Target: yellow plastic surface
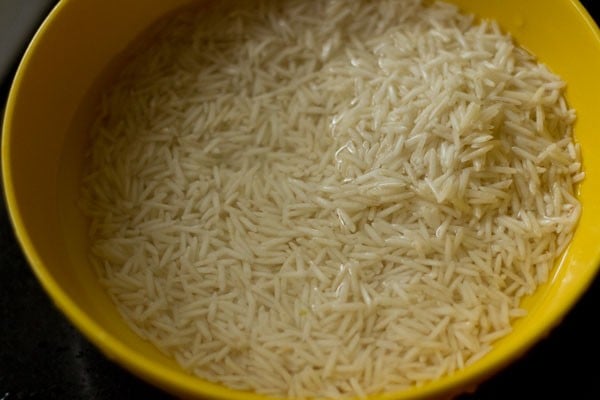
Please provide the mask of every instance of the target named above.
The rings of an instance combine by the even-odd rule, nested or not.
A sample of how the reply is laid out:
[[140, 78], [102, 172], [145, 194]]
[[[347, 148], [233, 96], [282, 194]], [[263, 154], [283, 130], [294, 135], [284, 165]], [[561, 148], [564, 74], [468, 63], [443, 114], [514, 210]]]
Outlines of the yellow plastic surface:
[[[20, 66], [10, 93], [3, 126], [2, 149], [2, 168], [6, 199], [16, 234], [35, 273], [56, 304], [73, 323], [109, 357], [148, 381], [185, 398], [210, 397], [229, 399], [266, 399], [266, 397], [232, 390], [191, 377], [178, 368], [176, 364], [130, 331], [99, 284], [85, 256], [85, 223], [76, 206], [77, 186], [83, 158], [85, 127], [92, 115], [89, 94], [98, 78], [114, 58], [155, 19], [190, 0], [62, 0], [37, 33]], [[600, 158], [593, 153], [600, 147], [600, 113], [597, 100], [600, 94], [600, 32], [577, 0], [453, 0], [464, 9], [483, 18], [494, 18], [522, 44], [568, 82], [568, 102], [577, 110], [578, 118], [575, 134], [582, 147], [587, 178], [581, 187], [580, 198], [583, 204], [583, 215], [571, 246], [549, 282], [524, 303], [530, 314], [517, 322], [513, 333], [499, 341], [491, 353], [475, 364], [448, 377], [410, 390], [370, 397], [374, 399], [409, 399], [451, 396], [472, 387], [520, 355], [556, 324], [591, 283], [600, 262]]]

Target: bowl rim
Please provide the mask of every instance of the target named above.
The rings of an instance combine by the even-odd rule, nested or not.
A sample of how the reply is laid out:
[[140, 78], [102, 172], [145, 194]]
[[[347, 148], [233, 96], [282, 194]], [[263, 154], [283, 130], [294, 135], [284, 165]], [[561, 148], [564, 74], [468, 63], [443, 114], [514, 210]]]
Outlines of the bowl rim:
[[[46, 267], [35, 246], [23, 218], [22, 210], [17, 201], [14, 187], [10, 152], [11, 144], [12, 118], [18, 92], [26, 75], [29, 63], [39, 44], [40, 39], [63, 11], [72, 2], [66, 1], [59, 1], [44, 20], [29, 43], [21, 59], [11, 84], [2, 123], [1, 160], [3, 190], [10, 221], [17, 240], [31, 269], [43, 288], [55, 305], [77, 329], [112, 361], [119, 364], [151, 384], [173, 393], [196, 396], [208, 396], [221, 399], [246, 399], [265, 400], [278, 398], [247, 391], [235, 390], [188, 374], [183, 371], [176, 371], [154, 360], [148, 358], [140, 352], [127, 346], [117, 337], [109, 333], [93, 319], [85, 313], [75, 300], [66, 293]], [[593, 279], [582, 279], [576, 290], [566, 297], [563, 307], [555, 314], [551, 316], [549, 325], [535, 327], [522, 341], [510, 346], [507, 353], [489, 362], [482, 363], [486, 357], [470, 366], [419, 387], [411, 387], [405, 390], [371, 395], [368, 399], [420, 399], [454, 391], [458, 394], [468, 390], [469, 385], [478, 384], [482, 378], [488, 377], [516, 359], [529, 349], [546, 333], [553, 329], [568, 312], [591, 284]], [[564, 0], [575, 8], [581, 20], [593, 36], [600, 52], [600, 29], [588, 12], [579, 0]], [[587, 273], [593, 278], [600, 267], [598, 261]]]

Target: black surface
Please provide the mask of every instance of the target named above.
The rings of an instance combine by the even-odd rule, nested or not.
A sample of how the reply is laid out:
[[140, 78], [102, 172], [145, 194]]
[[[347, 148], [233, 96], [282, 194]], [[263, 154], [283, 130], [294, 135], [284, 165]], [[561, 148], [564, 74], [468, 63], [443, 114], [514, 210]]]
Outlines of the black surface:
[[[172, 399], [168, 395], [139, 380], [107, 359], [80, 334], [56, 309], [31, 272], [14, 237], [2, 198], [0, 203], [0, 400], [33, 399], [84, 399], [101, 400], [133, 398], [160, 400]], [[561, 323], [548, 337], [540, 342], [523, 357], [483, 384], [473, 394], [460, 396], [460, 400], [541, 398], [600, 399], [600, 342], [600, 327], [597, 322], [598, 310], [600, 306], [600, 277], [598, 277], [587, 292]], [[3, 81], [0, 88], [0, 105], [4, 104], [9, 82]], [[582, 1], [589, 8], [594, 0]]]
[[39, 21], [45, 14], [49, 12], [55, 1], [51, 0], [0, 0], [0, 81], [2, 81], [8, 73], [12, 66], [14, 57], [19, 55], [21, 48], [25, 46], [31, 34], [35, 29]]

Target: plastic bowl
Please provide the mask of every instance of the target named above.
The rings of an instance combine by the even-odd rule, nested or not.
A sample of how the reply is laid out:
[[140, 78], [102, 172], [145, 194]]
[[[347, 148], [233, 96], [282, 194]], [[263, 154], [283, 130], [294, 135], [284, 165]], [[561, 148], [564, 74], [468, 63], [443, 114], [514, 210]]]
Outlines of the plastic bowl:
[[[78, 134], [91, 116], [90, 91], [100, 74], [121, 51], [153, 21], [190, 0], [61, 0], [31, 42], [19, 68], [10, 93], [3, 126], [2, 165], [6, 199], [18, 239], [36, 275], [57, 306], [83, 333], [109, 357], [149, 382], [179, 396], [233, 399], [263, 399], [267, 397], [246, 392], [236, 391], [192, 377], [181, 370], [175, 362], [135, 335], [122, 320], [115, 307], [99, 283], [85, 256], [86, 236], [85, 223], [76, 206], [78, 182], [83, 156], [84, 135]], [[548, 283], [523, 302], [530, 314], [516, 322], [513, 333], [500, 340], [487, 356], [465, 369], [433, 382], [401, 392], [376, 395], [370, 399], [395, 399], [449, 397], [472, 387], [516, 358], [556, 325], [593, 280], [600, 261], [600, 247], [596, 244], [600, 233], [600, 158], [593, 153], [600, 147], [600, 113], [597, 109], [597, 97], [600, 92], [600, 32], [582, 6], [576, 0], [453, 0], [464, 9], [484, 18], [494, 18], [524, 46], [568, 82], [567, 100], [577, 111], [576, 139], [581, 143], [587, 177], [580, 189], [583, 214], [570, 248], [554, 270]]]

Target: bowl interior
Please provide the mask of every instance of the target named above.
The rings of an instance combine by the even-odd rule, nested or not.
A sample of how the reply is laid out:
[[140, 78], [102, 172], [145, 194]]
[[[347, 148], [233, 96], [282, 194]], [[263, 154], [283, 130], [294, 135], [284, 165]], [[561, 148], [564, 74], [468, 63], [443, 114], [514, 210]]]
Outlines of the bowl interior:
[[[217, 385], [202, 382], [183, 373], [175, 363], [132, 332], [123, 321], [98, 281], [86, 257], [86, 223], [78, 209], [77, 202], [88, 126], [93, 115], [95, 93], [103, 86], [99, 76], [110, 76], [110, 62], [152, 22], [165, 13], [184, 4], [190, 0], [82, 1], [62, 0], [44, 24], [29, 48], [18, 72], [10, 96], [3, 128], [2, 159], [6, 197], [17, 235], [34, 271], [59, 308], [97, 345], [110, 357], [154, 384], [184, 396], [201, 394], [225, 398], [265, 398], [229, 390]], [[600, 225], [596, 223], [600, 213], [600, 159], [594, 157], [593, 150], [600, 147], [600, 136], [593, 130], [600, 126], [600, 113], [596, 111], [595, 99], [600, 90], [600, 34], [592, 21], [577, 1], [513, 0], [452, 0], [459, 6], [484, 18], [494, 18], [522, 44], [568, 83], [567, 99], [578, 115], [575, 132], [576, 140], [580, 142], [587, 176], [580, 189], [583, 213], [571, 246], [553, 272], [550, 281], [523, 302], [530, 314], [516, 322], [513, 333], [499, 341], [491, 353], [475, 364], [449, 377], [393, 396], [397, 398], [422, 397], [461, 389], [492, 373], [527, 349], [534, 341], [556, 324], [592, 280], [600, 260], [600, 248], [594, 241], [600, 234]], [[391, 398], [384, 394], [372, 398]]]

